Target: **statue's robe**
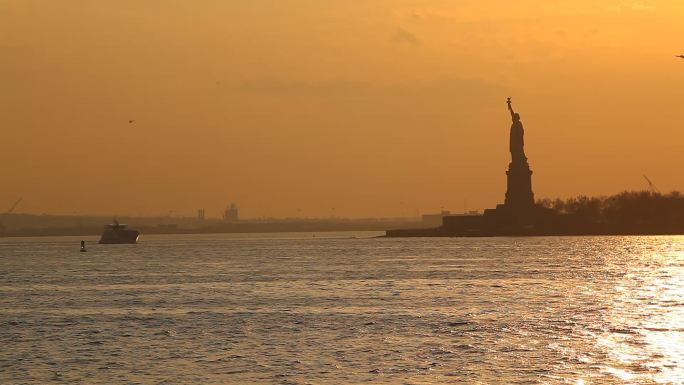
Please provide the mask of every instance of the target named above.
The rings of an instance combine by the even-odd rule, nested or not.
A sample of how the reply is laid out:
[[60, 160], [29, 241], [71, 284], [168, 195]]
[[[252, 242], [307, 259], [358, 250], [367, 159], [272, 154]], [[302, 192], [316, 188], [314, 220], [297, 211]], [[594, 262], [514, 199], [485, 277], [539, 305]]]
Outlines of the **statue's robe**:
[[510, 144], [509, 146], [512, 158], [512, 163], [523, 163], [527, 161], [524, 151], [524, 129], [522, 123], [519, 121], [514, 121], [511, 127], [510, 134]]

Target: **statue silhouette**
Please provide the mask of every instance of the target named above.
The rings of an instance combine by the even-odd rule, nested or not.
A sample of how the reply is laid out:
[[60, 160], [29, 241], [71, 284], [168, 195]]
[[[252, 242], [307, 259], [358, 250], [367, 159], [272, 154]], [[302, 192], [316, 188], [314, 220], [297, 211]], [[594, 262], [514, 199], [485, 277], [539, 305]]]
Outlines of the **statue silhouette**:
[[510, 130], [510, 138], [509, 149], [512, 157], [507, 174], [507, 188], [505, 205], [510, 208], [526, 210], [534, 205], [534, 196], [531, 185], [531, 178], [532, 174], [524, 150], [524, 129], [519, 114], [513, 110], [511, 98], [508, 98], [507, 102], [509, 111], [511, 112], [512, 124]]
[[527, 158], [524, 151], [524, 129], [520, 117], [520, 115], [513, 110], [511, 98], [508, 98], [507, 102], [509, 111], [511, 112], [512, 123], [510, 131], [510, 142], [509, 147], [513, 163], [518, 164], [527, 162]]

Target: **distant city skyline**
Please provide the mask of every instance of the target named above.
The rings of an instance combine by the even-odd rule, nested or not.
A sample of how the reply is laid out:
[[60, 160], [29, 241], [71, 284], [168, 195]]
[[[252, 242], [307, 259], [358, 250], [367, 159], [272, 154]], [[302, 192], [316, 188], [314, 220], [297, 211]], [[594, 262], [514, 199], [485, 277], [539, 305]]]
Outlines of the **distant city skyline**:
[[510, 95], [523, 118], [537, 199], [589, 195], [605, 195], [649, 188], [642, 175], [647, 175], [661, 191], [684, 190], [684, 181], [675, 165], [684, 164], [684, 133], [680, 127], [684, 63], [679, 57], [684, 39], [684, 2], [672, 0], [547, 2], [543, 0], [446, 2], [439, 0], [376, 1], [186, 2], [111, 0], [83, 2], [0, 1], [0, 51], [7, 60], [0, 61], [0, 214], [24, 197], [16, 212], [65, 214], [174, 215], [194, 216], [203, 208], [208, 218], [221, 216], [227, 204], [236, 202], [243, 217], [401, 217], [449, 210], [456, 212], [492, 207], [504, 198], [510, 118], [502, 105]]

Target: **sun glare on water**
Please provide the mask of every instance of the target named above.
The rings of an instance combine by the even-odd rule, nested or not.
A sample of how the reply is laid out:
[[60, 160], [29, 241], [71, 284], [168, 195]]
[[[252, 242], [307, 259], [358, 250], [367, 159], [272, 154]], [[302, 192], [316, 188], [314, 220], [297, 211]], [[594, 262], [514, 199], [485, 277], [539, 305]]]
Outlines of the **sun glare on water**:
[[684, 330], [684, 255], [681, 251], [669, 250], [662, 250], [654, 255], [643, 254], [630, 273], [626, 274], [620, 285], [615, 288], [616, 296], [607, 320], [610, 327], [602, 333], [595, 343], [607, 353], [608, 359], [602, 370], [626, 383], [639, 383], [680, 384], [684, 383], [684, 338], [682, 334]]

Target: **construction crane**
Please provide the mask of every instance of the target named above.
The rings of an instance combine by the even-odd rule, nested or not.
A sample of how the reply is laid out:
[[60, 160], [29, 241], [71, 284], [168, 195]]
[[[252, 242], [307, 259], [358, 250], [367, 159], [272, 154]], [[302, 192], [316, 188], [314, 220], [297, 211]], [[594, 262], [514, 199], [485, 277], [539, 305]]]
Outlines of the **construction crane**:
[[643, 175], [644, 178], [647, 182], [649, 186], [649, 191], [654, 194], [658, 194], [660, 193], [659, 191], [651, 180], [645, 175]]
[[21, 197], [15, 201], [13, 205], [3, 214], [7, 215], [12, 214], [16, 208], [21, 202], [23, 199], [23, 197]]

